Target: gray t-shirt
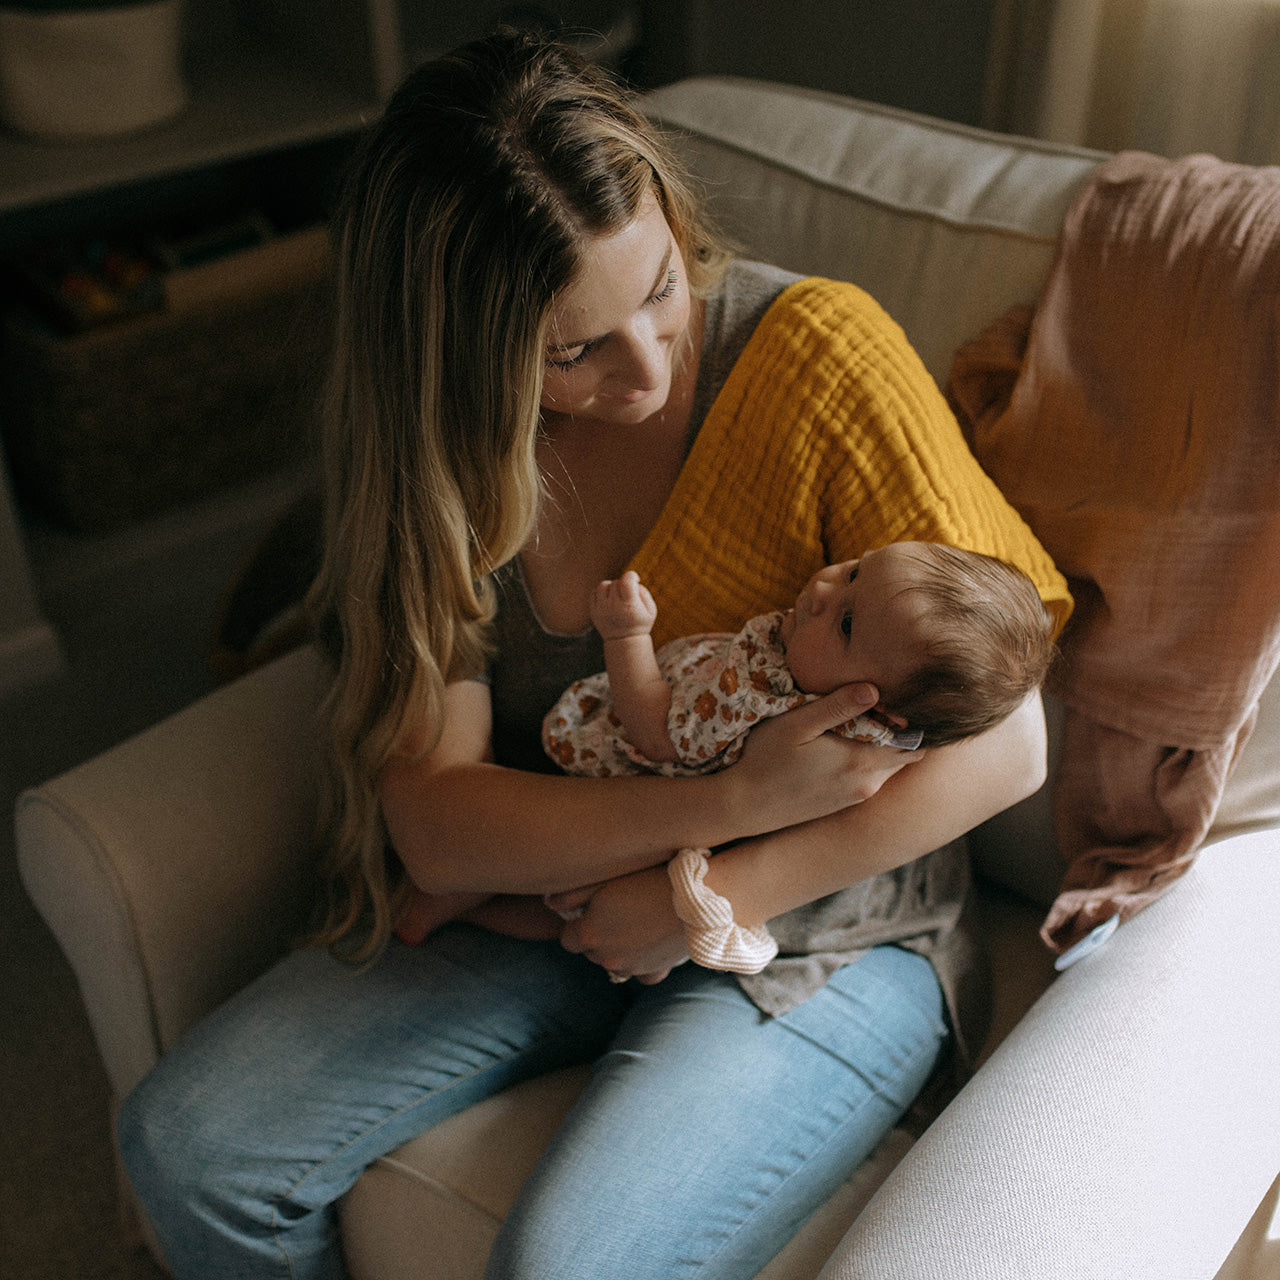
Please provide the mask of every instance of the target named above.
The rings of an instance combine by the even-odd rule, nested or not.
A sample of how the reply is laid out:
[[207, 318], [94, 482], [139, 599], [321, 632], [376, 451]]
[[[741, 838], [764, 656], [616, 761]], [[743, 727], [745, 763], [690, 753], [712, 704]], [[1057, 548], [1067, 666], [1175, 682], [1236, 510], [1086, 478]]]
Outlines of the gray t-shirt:
[[[973, 953], [959, 919], [968, 888], [968, 859], [963, 840], [932, 854], [775, 918], [769, 927], [779, 945], [779, 955], [759, 974], [738, 976], [742, 988], [764, 1013], [777, 1016], [797, 1007], [823, 986], [831, 974], [875, 945], [893, 943], [924, 954], [937, 970], [962, 1041], [971, 1042], [982, 1000]], [[492, 690], [495, 759], [508, 766], [545, 772], [558, 771], [541, 749], [541, 720], [568, 684], [604, 668], [603, 644], [593, 627], [575, 636], [555, 633], [540, 625], [517, 558], [495, 573], [500, 603], [494, 631], [494, 656], [487, 675]], [[690, 443], [765, 311], [782, 290], [800, 277], [762, 264], [739, 261], [730, 266], [719, 289], [706, 300], [702, 355], [693, 401]]]
[[[538, 619], [517, 557], [494, 573], [500, 604], [494, 632], [495, 655], [487, 673], [492, 689], [495, 756], [501, 764], [537, 772], [558, 772], [541, 748], [541, 720], [569, 683], [604, 669], [603, 645], [594, 627], [573, 636], [547, 630]], [[801, 277], [761, 263], [732, 262], [719, 288], [706, 299], [702, 354], [693, 396], [689, 445], [763, 314], [781, 291]]]

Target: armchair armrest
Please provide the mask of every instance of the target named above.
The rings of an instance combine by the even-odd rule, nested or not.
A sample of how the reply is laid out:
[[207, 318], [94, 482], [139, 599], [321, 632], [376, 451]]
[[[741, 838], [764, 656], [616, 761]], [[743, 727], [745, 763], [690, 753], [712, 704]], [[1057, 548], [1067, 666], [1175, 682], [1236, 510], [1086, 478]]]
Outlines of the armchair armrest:
[[819, 1280], [899, 1280], [904, 1276], [946, 1276], [951, 1280], [1047, 1280], [1121, 1276], [1136, 1280], [1211, 1280], [1280, 1170], [1280, 956], [1275, 945], [1275, 920], [1280, 917], [1280, 830], [1231, 837], [1205, 849], [1191, 872], [1169, 894], [1123, 926], [1106, 947], [1061, 975], [887, 1180], [822, 1272]]
[[323, 669], [318, 655], [306, 648], [233, 683], [111, 750], [20, 796], [15, 814], [19, 867], [25, 887], [59, 942], [76, 975], [113, 1091], [121, 1098], [185, 1029], [271, 962], [300, 927], [310, 902], [307, 885], [314, 834], [313, 712]]

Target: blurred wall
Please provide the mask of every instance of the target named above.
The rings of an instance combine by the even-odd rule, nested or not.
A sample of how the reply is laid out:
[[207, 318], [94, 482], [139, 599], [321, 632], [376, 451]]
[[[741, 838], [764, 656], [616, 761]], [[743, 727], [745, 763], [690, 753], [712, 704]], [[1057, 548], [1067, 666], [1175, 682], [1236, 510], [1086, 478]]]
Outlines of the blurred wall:
[[694, 74], [728, 74], [776, 80], [843, 93], [974, 125], [982, 123], [984, 93], [995, 12], [1001, 0], [800, 0], [789, 4], [778, 0], [643, 0], [645, 51], [635, 77], [648, 87]]

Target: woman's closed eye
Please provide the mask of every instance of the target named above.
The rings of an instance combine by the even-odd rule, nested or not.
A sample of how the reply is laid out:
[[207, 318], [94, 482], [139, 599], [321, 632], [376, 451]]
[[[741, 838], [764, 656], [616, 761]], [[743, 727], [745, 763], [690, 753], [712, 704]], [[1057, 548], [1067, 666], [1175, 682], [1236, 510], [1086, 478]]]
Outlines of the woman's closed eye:
[[[598, 338], [583, 343], [574, 356], [563, 358], [547, 357], [548, 366], [561, 371], [570, 370], [580, 365], [592, 351], [596, 349], [604, 339]], [[660, 291], [647, 298], [645, 302], [646, 306], [660, 303], [673, 295], [679, 282], [678, 272], [674, 268], [667, 273], [665, 285]]]
[[557, 359], [548, 355], [547, 365], [561, 371], [573, 369], [582, 363], [599, 342], [597, 338], [582, 344], [576, 355], [563, 359]]
[[674, 293], [678, 283], [678, 275], [676, 269], [671, 269], [667, 275], [665, 284], [662, 290], [650, 296], [646, 301], [646, 305], [653, 305], [667, 299]]

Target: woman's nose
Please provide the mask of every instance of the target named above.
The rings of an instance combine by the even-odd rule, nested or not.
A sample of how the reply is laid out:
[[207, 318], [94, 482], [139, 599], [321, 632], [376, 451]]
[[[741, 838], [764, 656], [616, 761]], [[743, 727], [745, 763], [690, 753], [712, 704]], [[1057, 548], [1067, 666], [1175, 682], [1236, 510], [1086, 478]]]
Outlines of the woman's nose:
[[622, 349], [622, 361], [617, 372], [618, 381], [627, 383], [626, 389], [650, 390], [661, 384], [665, 358], [664, 347], [656, 335], [648, 330], [631, 334]]

